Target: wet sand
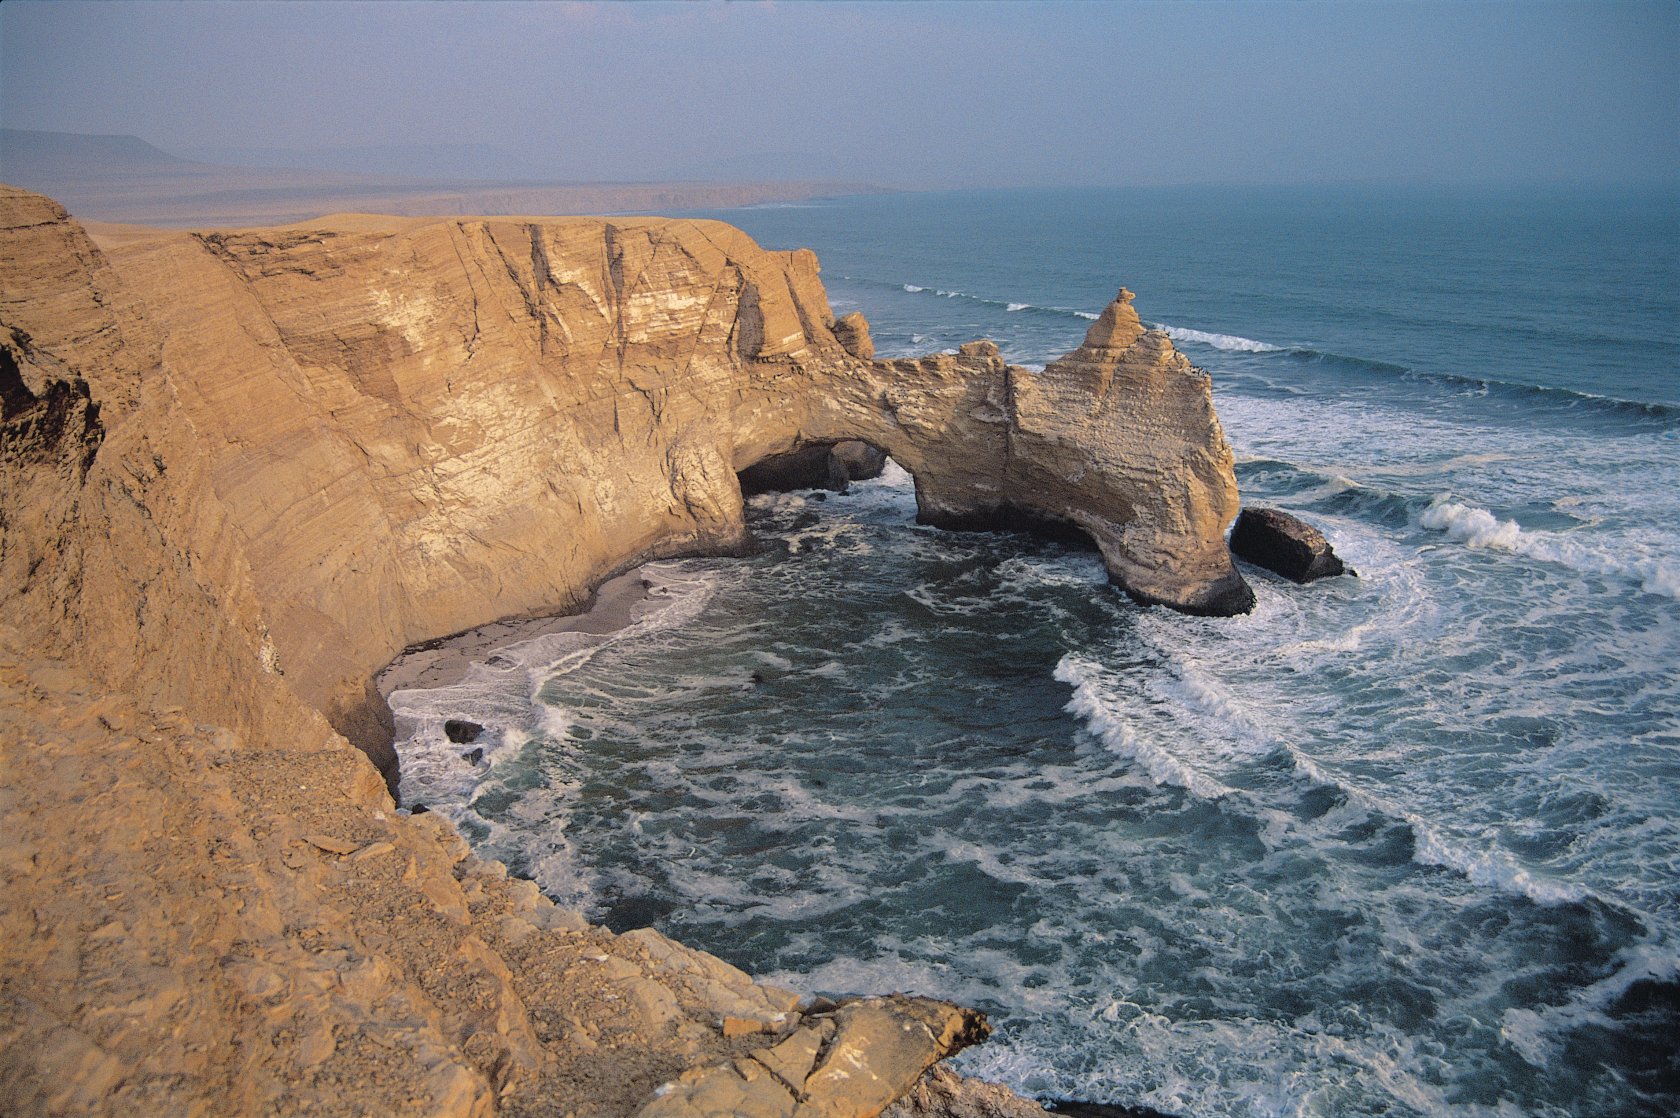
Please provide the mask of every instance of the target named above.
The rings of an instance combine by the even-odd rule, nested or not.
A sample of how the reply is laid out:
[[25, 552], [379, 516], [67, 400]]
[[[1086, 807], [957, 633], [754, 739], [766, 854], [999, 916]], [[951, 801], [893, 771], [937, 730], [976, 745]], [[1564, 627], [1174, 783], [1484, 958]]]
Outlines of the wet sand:
[[663, 583], [639, 567], [602, 583], [583, 612], [499, 621], [416, 646], [402, 653], [375, 678], [382, 697], [403, 689], [447, 686], [463, 679], [471, 663], [486, 661], [497, 649], [539, 636], [569, 632], [605, 634], [620, 630], [640, 619], [664, 593]]

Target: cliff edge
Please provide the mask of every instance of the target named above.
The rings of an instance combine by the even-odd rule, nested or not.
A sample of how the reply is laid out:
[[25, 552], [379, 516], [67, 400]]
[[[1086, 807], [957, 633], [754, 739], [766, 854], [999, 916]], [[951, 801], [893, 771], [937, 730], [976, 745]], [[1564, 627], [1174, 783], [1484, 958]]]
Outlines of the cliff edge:
[[[1214, 613], [1248, 606], [1222, 537], [1237, 504], [1229, 457], [1203, 377], [1118, 299], [1075, 353], [1037, 374], [1005, 364], [987, 342], [915, 361], [874, 362], [862, 323], [835, 325], [810, 252], [769, 253], [723, 223], [648, 219], [409, 219], [347, 215], [277, 229], [187, 233], [127, 231], [102, 250], [50, 199], [0, 186], [0, 690], [6, 844], [0, 864], [0, 1095], [14, 1112], [375, 1113], [703, 1113], [749, 1087], [770, 1113], [872, 1114], [906, 1092], [926, 1067], [985, 1030], [957, 1008], [897, 998], [822, 1009], [649, 932], [612, 937], [469, 855], [448, 827], [397, 811], [357, 746], [389, 770], [389, 725], [371, 677], [403, 647], [496, 619], [578, 606], [605, 576], [654, 556], [728, 551], [745, 543], [738, 470], [813, 446], [856, 439], [889, 452], [914, 474], [924, 519], [956, 526], [1070, 526], [1096, 540], [1118, 584], [1143, 600]], [[822, 1070], [843, 1056], [881, 1070], [869, 1090]]]

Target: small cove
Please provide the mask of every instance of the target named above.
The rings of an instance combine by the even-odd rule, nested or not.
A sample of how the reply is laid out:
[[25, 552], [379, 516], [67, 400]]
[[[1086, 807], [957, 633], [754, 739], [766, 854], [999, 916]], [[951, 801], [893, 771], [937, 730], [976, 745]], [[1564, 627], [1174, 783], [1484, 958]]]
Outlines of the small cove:
[[[1592, 381], [1590, 331], [1620, 321], [1626, 346], [1650, 333], [1585, 279], [1551, 352], [1478, 310], [1473, 328], [1442, 320], [1426, 223], [1381, 315], [1347, 299], [1324, 340], [1297, 302], [1269, 296], [1237, 230], [1221, 255], [1163, 272], [1188, 200], [1154, 211], [1127, 195], [1129, 239], [1055, 271], [894, 247], [897, 224], [977, 245], [991, 224], [1038, 221], [1048, 238], [1078, 233], [1075, 203], [1049, 191], [1043, 199], [867, 199], [806, 211], [724, 213], [770, 245], [813, 243], [838, 310], [864, 308], [889, 356], [992, 335], [1015, 360], [1040, 361], [1075, 345], [1116, 270], [1192, 359], [1210, 370], [1246, 500], [1285, 506], [1322, 527], [1362, 577], [1297, 589], [1250, 570], [1260, 605], [1247, 619], [1196, 619], [1133, 606], [1109, 587], [1095, 556], [1008, 535], [947, 533], [919, 526], [901, 474], [839, 498], [800, 494], [756, 498], [752, 526], [769, 547], [756, 558], [652, 564], [655, 607], [625, 630], [520, 649], [465, 690], [396, 696], [406, 779], [432, 782], [407, 793], [453, 816], [478, 846], [609, 925], [652, 924], [775, 982], [826, 992], [906, 989], [974, 1004], [994, 1014], [999, 1035], [959, 1064], [1028, 1093], [1147, 1105], [1188, 1117], [1283, 1114], [1632, 1115], [1663, 1112], [1680, 1087], [1661, 1039], [1676, 1028], [1679, 839], [1675, 661], [1680, 663], [1672, 390], [1657, 378], [1643, 398], [1625, 361], [1614, 384]], [[485, 766], [439, 745], [441, 719], [463, 712], [495, 728]], [[1345, 245], [1335, 212], [1291, 219], [1310, 231], [1290, 268], [1330, 266], [1314, 246]], [[1453, 358], [1454, 329], [1501, 356], [1497, 369]], [[1522, 299], [1482, 261], [1476, 284]]]

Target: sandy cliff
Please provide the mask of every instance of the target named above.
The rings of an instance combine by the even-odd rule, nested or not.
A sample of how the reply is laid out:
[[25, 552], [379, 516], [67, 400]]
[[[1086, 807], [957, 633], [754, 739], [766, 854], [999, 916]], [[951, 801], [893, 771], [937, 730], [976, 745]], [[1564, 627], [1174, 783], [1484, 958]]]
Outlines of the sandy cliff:
[[[339, 735], [389, 764], [385, 714], [370, 677], [402, 647], [498, 618], [576, 605], [609, 573], [653, 556], [734, 549], [745, 539], [737, 470], [815, 444], [856, 438], [887, 450], [915, 474], [924, 517], [950, 525], [1072, 524], [1096, 540], [1118, 582], [1141, 599], [1219, 613], [1247, 607], [1221, 534], [1236, 510], [1235, 484], [1204, 379], [1118, 300], [1075, 353], [1037, 375], [1005, 365], [987, 344], [912, 362], [873, 362], [862, 323], [834, 325], [811, 253], [767, 253], [726, 224], [649, 219], [407, 219], [346, 216], [261, 232], [125, 234], [104, 253], [50, 200], [0, 187], [0, 680], [7, 845], [0, 866], [0, 1095], [18, 1112], [194, 1112], [545, 1113], [873, 1113], [906, 1090], [926, 1066], [981, 1031], [961, 1010], [891, 999], [824, 1012], [647, 932], [615, 938], [551, 907], [427, 820], [395, 812], [373, 770]], [[843, 1059], [879, 1069], [872, 1087], [825, 1072]]]

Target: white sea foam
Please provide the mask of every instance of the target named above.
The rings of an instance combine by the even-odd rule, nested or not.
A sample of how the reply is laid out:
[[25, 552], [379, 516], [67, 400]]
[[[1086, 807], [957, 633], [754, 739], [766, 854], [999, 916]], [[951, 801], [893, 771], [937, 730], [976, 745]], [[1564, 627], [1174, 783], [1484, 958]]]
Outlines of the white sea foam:
[[1000, 882], [1050, 888], [1053, 883], [1017, 865], [1005, 863], [996, 850], [942, 832], [933, 839], [933, 844], [947, 859], [971, 864], [987, 876]]
[[1100, 315], [1096, 313], [1075, 310], [1071, 312], [1078, 317], [1093, 321], [1100, 319]]
[[1419, 517], [1422, 527], [1441, 532], [1471, 548], [1495, 549], [1565, 566], [1584, 574], [1614, 576], [1637, 582], [1646, 593], [1680, 599], [1680, 565], [1666, 557], [1654, 555], [1638, 543], [1627, 543], [1614, 550], [1609, 543], [1584, 542], [1563, 534], [1525, 530], [1514, 520], [1501, 520], [1488, 510], [1454, 501], [1450, 493], [1438, 495]]
[[902, 285], [903, 290], [910, 293], [920, 293], [927, 289], [921, 286], [906, 283]]
[[[1406, 1114], [1450, 1114], [1464, 1118], [1516, 1118], [1516, 1112], [1454, 1105], [1429, 1078], [1430, 1058], [1415, 1050], [1411, 1039], [1391, 1032], [1366, 1038], [1338, 1036], [1305, 1020], [1299, 1023], [1245, 1019], [1197, 1019], [1158, 1013], [1121, 995], [1095, 1007], [1072, 1035], [1084, 1035], [1100, 1022], [1102, 1034], [1122, 1036], [1120, 1060], [1081, 1061], [1071, 1052], [1056, 1052], [1053, 1064], [1031, 1045], [1004, 1038], [968, 1050], [953, 1062], [959, 1073], [1007, 1084], [1022, 1094], [1102, 1098], [1122, 1089], [1128, 1102], [1162, 1108], [1171, 1113], [1264, 1115], [1268, 1118], [1300, 1118], [1339, 1113], [1358, 1095], [1366, 1106], [1382, 1105]], [[1232, 1068], [1243, 1067], [1249, 1074], [1233, 1077]]]
[[[1408, 824], [1414, 835], [1413, 861], [1421, 865], [1450, 869], [1477, 886], [1522, 896], [1546, 907], [1581, 901], [1597, 895], [1583, 885], [1542, 877], [1526, 867], [1489, 837], [1484, 845], [1452, 837], [1420, 815], [1324, 766], [1299, 748], [1270, 734], [1209, 676], [1180, 662], [1174, 674], [1178, 683], [1167, 692], [1170, 701], [1191, 708], [1194, 718], [1207, 724], [1197, 746], [1209, 759], [1228, 764], [1281, 748], [1301, 775], [1315, 783], [1340, 790], [1354, 807]], [[1057, 663], [1055, 678], [1076, 688], [1067, 706], [1111, 752], [1137, 762], [1154, 783], [1177, 786], [1202, 799], [1213, 800], [1233, 795], [1234, 790], [1214, 775], [1197, 766], [1127, 718], [1101, 688], [1101, 669], [1070, 654]], [[1248, 807], [1265, 821], [1273, 813], [1253, 803]], [[1281, 816], [1269, 822], [1288, 828], [1289, 822]]]
[[[578, 669], [616, 641], [643, 639], [666, 628], [684, 625], [705, 607], [716, 587], [715, 576], [684, 573], [667, 564], [649, 564], [641, 573], [650, 586], [648, 596], [633, 607], [630, 625], [602, 635], [571, 631], [543, 634], [485, 650], [484, 660], [470, 664], [460, 682], [444, 687], [402, 689], [391, 692], [387, 700], [396, 722], [403, 800], [436, 806], [450, 802], [464, 804], [507, 756], [518, 754], [536, 733], [552, 741], [565, 741], [573, 725], [568, 711], [539, 699], [544, 684]], [[448, 719], [466, 719], [485, 727], [478, 740], [467, 746], [449, 741], [443, 728]], [[476, 748], [484, 750], [478, 762], [467, 759]]]
[[1006, 305], [1006, 311], [1011, 312], [1018, 312], [1029, 308], [1031, 304], [1023, 303], [1019, 303], [1011, 302]]
[[1083, 719], [1090, 730], [1109, 750], [1140, 765], [1154, 783], [1181, 787], [1199, 799], [1212, 800], [1229, 795], [1233, 790], [1221, 782], [1199, 771], [1166, 749], [1140, 735], [1127, 720], [1111, 712], [1100, 691], [1095, 666], [1069, 654], [1058, 661], [1053, 677], [1074, 687], [1074, 692], [1065, 709]]
[[886, 461], [881, 476], [874, 481], [879, 485], [896, 489], [904, 489], [913, 488], [914, 480], [912, 475], [893, 459], [889, 457]]
[[1166, 333], [1174, 342], [1194, 342], [1210, 346], [1217, 349], [1236, 352], [1282, 352], [1288, 348], [1239, 336], [1208, 332], [1153, 322], [1151, 328]]
[[1514, 857], [1499, 848], [1470, 849], [1451, 840], [1415, 813], [1397, 812], [1412, 828], [1415, 838], [1413, 860], [1421, 865], [1445, 868], [1458, 872], [1473, 884], [1527, 897], [1539, 904], [1549, 906], [1583, 901], [1594, 895], [1591, 890], [1577, 884], [1541, 879], [1518, 863]]
[[1165, 697], [1174, 705], [1192, 710], [1209, 728], [1208, 747], [1216, 752], [1249, 756], [1268, 754], [1278, 748], [1278, 741], [1217, 678], [1186, 657], [1174, 654], [1170, 656], [1173, 676], [1159, 678]]

